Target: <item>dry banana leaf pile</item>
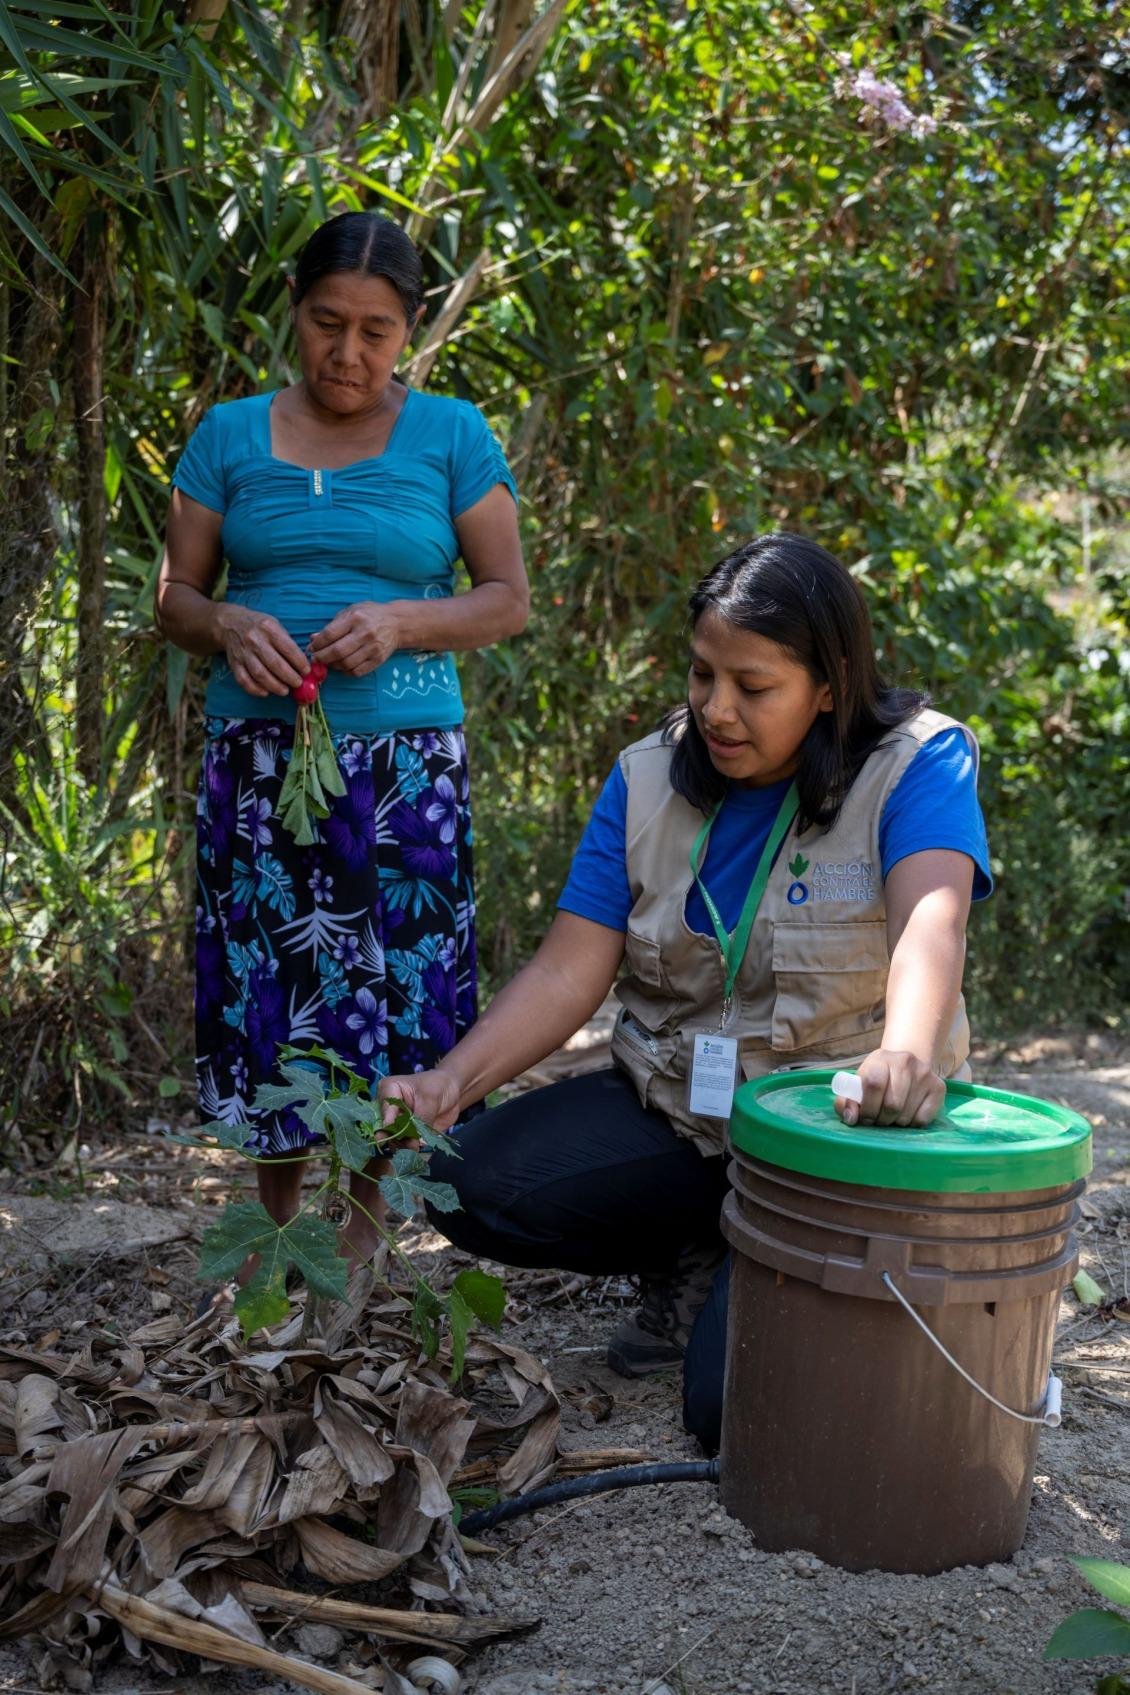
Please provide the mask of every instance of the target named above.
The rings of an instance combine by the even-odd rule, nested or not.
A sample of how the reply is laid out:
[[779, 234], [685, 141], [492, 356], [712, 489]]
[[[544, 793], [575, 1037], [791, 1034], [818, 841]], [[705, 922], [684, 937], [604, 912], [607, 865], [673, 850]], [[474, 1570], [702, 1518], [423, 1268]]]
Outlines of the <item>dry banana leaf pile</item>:
[[[467, 1559], [453, 1525], [451, 1494], [461, 1467], [483, 1475], [483, 1454], [495, 1453], [488, 1474], [504, 1494], [535, 1486], [553, 1473], [559, 1420], [558, 1399], [542, 1364], [520, 1349], [481, 1335], [470, 1340], [459, 1394], [451, 1390], [444, 1353], [430, 1365], [414, 1344], [402, 1302], [370, 1307], [347, 1343], [303, 1339], [301, 1307], [287, 1323], [244, 1344], [235, 1320], [210, 1315], [186, 1330], [181, 1320], [165, 1316], [122, 1339], [98, 1332], [77, 1355], [0, 1345], [0, 1639], [32, 1637], [41, 1681], [90, 1688], [100, 1665], [122, 1652], [172, 1674], [209, 1661], [251, 1666], [332, 1695], [375, 1688], [416, 1695], [402, 1669], [425, 1653], [456, 1664], [473, 1645], [537, 1622], [482, 1615], [470, 1586]], [[376, 1584], [400, 1607], [376, 1606], [356, 1586]], [[270, 1646], [280, 1635], [319, 1664]], [[311, 1648], [310, 1625], [322, 1625], [321, 1652]]]

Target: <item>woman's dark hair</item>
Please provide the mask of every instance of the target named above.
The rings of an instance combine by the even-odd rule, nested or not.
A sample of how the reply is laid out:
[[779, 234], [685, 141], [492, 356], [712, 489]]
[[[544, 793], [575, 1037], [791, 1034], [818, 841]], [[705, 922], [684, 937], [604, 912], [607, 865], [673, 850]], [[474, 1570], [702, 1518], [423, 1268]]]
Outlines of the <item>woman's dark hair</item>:
[[324, 276], [335, 273], [361, 273], [386, 279], [396, 291], [407, 321], [411, 324], [422, 301], [423, 281], [420, 255], [409, 237], [391, 220], [373, 212], [345, 212], [324, 223], [309, 237], [298, 257], [292, 303], [297, 306], [312, 286]]
[[[713, 612], [730, 625], [774, 641], [832, 693], [833, 710], [818, 714], [801, 747], [795, 780], [800, 796], [799, 828], [831, 827], [863, 762], [888, 730], [899, 725], [926, 703], [924, 694], [886, 685], [877, 669], [872, 628], [863, 596], [849, 572], [818, 544], [792, 533], [774, 533], [755, 538], [719, 562], [698, 585], [688, 602], [693, 628], [706, 612]], [[728, 780], [715, 769], [688, 705], [670, 712], [664, 723], [665, 738], [674, 744], [670, 779], [675, 790], [706, 813], [724, 796]]]

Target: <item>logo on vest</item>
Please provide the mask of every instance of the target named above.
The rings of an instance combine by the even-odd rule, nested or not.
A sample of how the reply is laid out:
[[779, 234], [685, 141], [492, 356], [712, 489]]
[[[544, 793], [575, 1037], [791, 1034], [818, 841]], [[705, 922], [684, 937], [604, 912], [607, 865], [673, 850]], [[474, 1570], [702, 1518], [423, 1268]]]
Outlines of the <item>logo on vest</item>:
[[817, 863], [813, 868], [811, 898], [815, 901], [856, 902], [870, 902], [877, 898], [873, 865], [868, 861], [850, 861]]
[[790, 905], [798, 905], [803, 904], [809, 899], [810, 891], [807, 885], [800, 880], [808, 869], [810, 862], [798, 853], [788, 867], [789, 872], [794, 880], [790, 885], [787, 891], [787, 899]]

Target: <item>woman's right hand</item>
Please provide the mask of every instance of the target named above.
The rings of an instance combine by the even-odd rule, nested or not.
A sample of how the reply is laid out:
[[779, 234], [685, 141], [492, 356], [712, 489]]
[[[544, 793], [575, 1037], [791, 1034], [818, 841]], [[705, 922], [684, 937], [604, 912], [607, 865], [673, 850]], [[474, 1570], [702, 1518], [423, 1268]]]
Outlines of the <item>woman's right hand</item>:
[[227, 661], [236, 683], [248, 693], [258, 697], [273, 695], [284, 696], [300, 684], [310, 667], [310, 663], [280, 623], [274, 618], [248, 607], [225, 603], [220, 610], [220, 632]]
[[454, 1125], [459, 1115], [460, 1093], [458, 1085], [448, 1073], [437, 1069], [412, 1074], [388, 1076], [380, 1081], [379, 1098], [383, 1108], [383, 1123], [386, 1128], [395, 1120], [397, 1099], [401, 1101], [425, 1124], [439, 1131], [446, 1131]]

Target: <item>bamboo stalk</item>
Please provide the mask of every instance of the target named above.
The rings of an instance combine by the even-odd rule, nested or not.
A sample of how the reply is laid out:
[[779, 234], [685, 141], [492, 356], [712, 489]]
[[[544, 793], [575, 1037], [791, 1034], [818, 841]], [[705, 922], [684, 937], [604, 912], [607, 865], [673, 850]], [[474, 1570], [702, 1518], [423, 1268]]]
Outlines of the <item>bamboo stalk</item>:
[[77, 762], [83, 776], [91, 786], [100, 780], [106, 661], [106, 511], [103, 416], [105, 401], [103, 375], [108, 277], [107, 243], [98, 218], [88, 213], [83, 230], [78, 286], [73, 294], [74, 354], [72, 375], [78, 476], [78, 543], [77, 550], [78, 634], [75, 719]]
[[220, 1662], [269, 1672], [324, 1695], [373, 1695], [370, 1687], [346, 1676], [324, 1670], [299, 1659], [245, 1641], [212, 1624], [177, 1613], [108, 1583], [90, 1592], [93, 1603], [137, 1637]]
[[331, 1597], [310, 1595], [242, 1579], [239, 1586], [244, 1600], [251, 1608], [323, 1621], [402, 1642], [451, 1647], [473, 1645], [485, 1639], [533, 1628], [540, 1620], [490, 1616], [465, 1617], [449, 1613], [424, 1613], [372, 1606]]
[[489, 252], [484, 248], [454, 284], [423, 346], [407, 363], [405, 368], [415, 386], [421, 387], [425, 384], [431, 368], [445, 341], [477, 289], [490, 257]]

